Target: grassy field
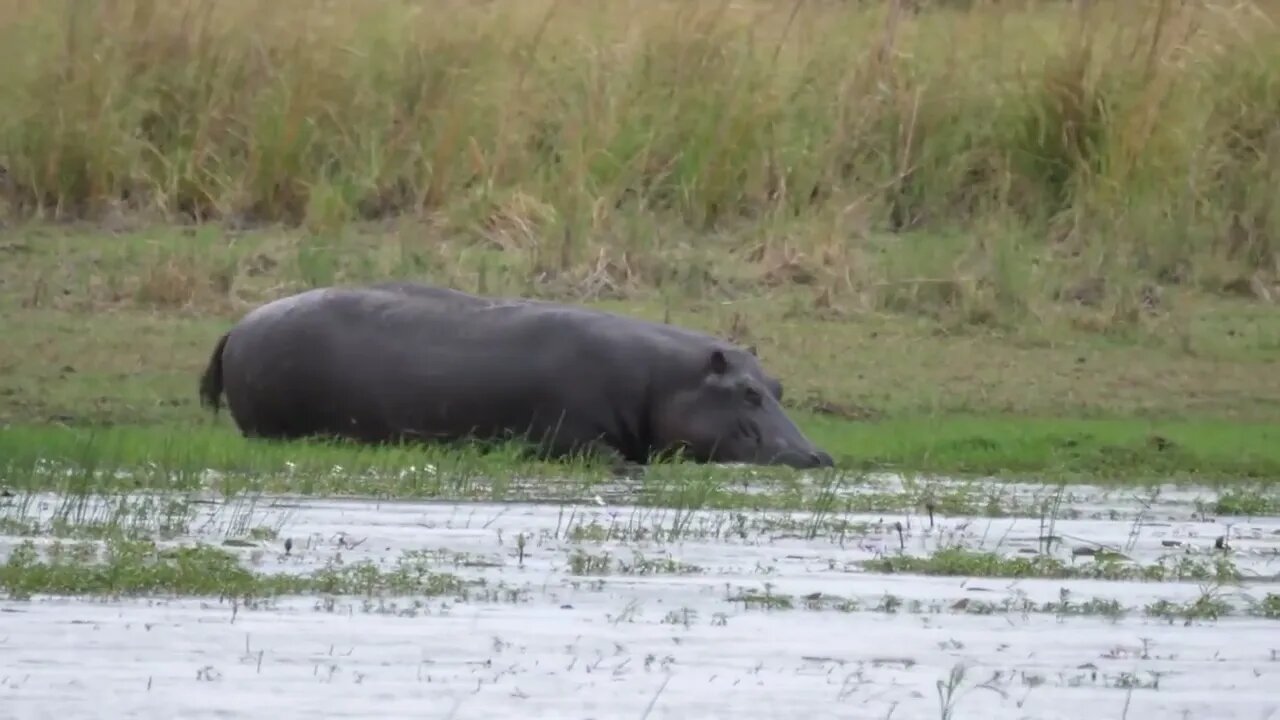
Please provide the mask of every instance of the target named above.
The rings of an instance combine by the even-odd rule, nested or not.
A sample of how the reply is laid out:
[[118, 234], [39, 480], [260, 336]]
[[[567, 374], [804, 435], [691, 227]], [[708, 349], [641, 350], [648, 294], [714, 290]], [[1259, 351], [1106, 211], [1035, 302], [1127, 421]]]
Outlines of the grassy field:
[[[1273, 371], [1280, 346], [1280, 316], [1263, 303], [1198, 295], [1188, 298], [1183, 325], [1157, 315], [1126, 334], [1094, 333], [1074, 326], [1070, 307], [1039, 322], [998, 329], [909, 314], [806, 307], [806, 290], [789, 287], [755, 290], [746, 287], [696, 294], [640, 288], [583, 302], [750, 340], [786, 384], [788, 405], [809, 432], [849, 468], [1005, 475], [1035, 473], [1091, 479], [1181, 475], [1215, 479], [1280, 477], [1280, 442], [1276, 442], [1280, 377]], [[471, 290], [524, 293], [525, 270], [504, 265], [502, 254], [461, 246], [447, 265], [406, 267], [399, 261], [419, 239], [405, 231], [348, 231], [321, 239], [296, 230], [266, 229], [237, 233], [211, 228], [188, 232], [165, 227], [106, 237], [98, 229], [20, 227], [0, 273], [6, 342], [0, 348], [1, 443], [10, 458], [46, 451], [74, 458], [91, 429], [115, 426], [132, 438], [130, 449], [110, 462], [135, 463], [154, 459], [179, 436], [192, 446], [189, 460], [217, 466], [259, 454], [233, 436], [226, 415], [214, 420], [196, 404], [196, 380], [219, 333], [247, 308], [272, 297], [318, 283], [364, 281], [390, 276], [427, 278]], [[531, 294], [581, 300], [573, 292], [551, 292], [535, 286]]]
[[470, 290], [567, 299], [705, 329], [754, 344], [786, 384], [789, 407], [851, 469], [1150, 478], [1169, 473], [1220, 479], [1279, 477], [1274, 425], [1280, 414], [1277, 218], [1280, 38], [1271, 3], [900, 3], [458, 2], [301, 5], [267, 0], [81, 3], [0, 0], [0, 323], [0, 442], [16, 458], [46, 447], [73, 454], [90, 427], [119, 426], [132, 445], [121, 462], [155, 456], [178, 434], [224, 458], [258, 456], [197, 410], [194, 383], [218, 334], [254, 304], [310, 286], [410, 276]]

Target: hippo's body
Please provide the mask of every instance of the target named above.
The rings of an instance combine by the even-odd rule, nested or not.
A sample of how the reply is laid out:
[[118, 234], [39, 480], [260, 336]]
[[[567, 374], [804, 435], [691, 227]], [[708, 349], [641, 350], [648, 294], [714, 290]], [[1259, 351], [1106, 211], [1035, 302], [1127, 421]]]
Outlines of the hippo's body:
[[248, 437], [287, 439], [330, 435], [362, 441], [501, 439], [522, 436], [538, 445], [544, 457], [560, 457], [582, 451], [604, 453], [616, 461], [646, 465], [653, 457], [679, 449], [696, 461], [791, 465], [803, 468], [832, 465], [830, 456], [813, 446], [780, 407], [781, 385], [762, 370], [754, 354], [702, 333], [588, 309], [542, 301], [484, 298], [445, 288], [404, 282], [360, 287], [314, 289], [274, 301], [252, 311], [220, 339], [200, 384], [201, 401], [217, 410], [223, 390], [236, 425]]

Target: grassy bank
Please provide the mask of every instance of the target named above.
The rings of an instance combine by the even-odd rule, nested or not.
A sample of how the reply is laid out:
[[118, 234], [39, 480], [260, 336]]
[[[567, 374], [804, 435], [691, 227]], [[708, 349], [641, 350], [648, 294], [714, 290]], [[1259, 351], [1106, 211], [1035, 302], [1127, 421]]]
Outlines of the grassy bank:
[[[569, 300], [703, 329], [757, 346], [807, 429], [855, 468], [1003, 474], [1276, 478], [1273, 424], [1280, 416], [1277, 172], [1280, 36], [1268, 3], [972, 3], [904, 3], [456, 2], [305, 5], [294, 0], [51, 2], [0, 1], [0, 412], [6, 451], [61, 447], [84, 428], [118, 425], [190, 434], [195, 445], [225, 442], [226, 418], [211, 432], [196, 404], [195, 381], [218, 334], [250, 306], [310, 286], [406, 277], [472, 290]], [[258, 453], [229, 443], [217, 453]]]
[[[217, 490], [232, 495], [242, 490], [407, 497], [502, 497], [524, 493], [534, 497], [581, 493], [612, 478], [607, 467], [591, 464], [542, 463], [522, 458], [515, 448], [485, 453], [469, 448], [414, 447], [372, 448], [330, 443], [267, 443], [244, 440], [231, 427], [156, 427], [64, 428], [44, 426], [15, 426], [0, 430], [0, 469], [7, 487], [28, 490], [105, 491], [114, 489]], [[1053, 484], [1077, 482], [1135, 485], [1187, 480], [1238, 487], [1280, 481], [1280, 429], [1273, 423], [1107, 420], [1002, 419], [961, 417], [898, 419], [865, 424], [797, 414], [807, 432], [837, 457], [841, 470], [833, 477], [819, 476], [816, 486], [792, 484], [792, 471], [757, 467], [749, 475], [780, 493], [821, 492], [825, 486], [859, 486], [861, 472], [888, 472], [978, 478], [994, 476]], [[718, 505], [804, 505], [800, 496], [770, 499], [736, 494], [745, 489], [741, 470], [677, 467], [651, 469], [640, 483], [665, 496], [701, 482], [708, 492], [727, 494]]]
[[[330, 237], [273, 228], [239, 233], [209, 227], [191, 232], [163, 227], [109, 236], [97, 229], [32, 226], [19, 231], [0, 270], [0, 317], [6, 332], [0, 348], [0, 421], [13, 426], [0, 432], [0, 456], [27, 462], [39, 455], [81, 458], [86, 437], [106, 437], [111, 451], [102, 461], [122, 467], [160, 461], [194, 473], [206, 467], [280, 467], [291, 451], [242, 443], [225, 414], [215, 421], [197, 405], [195, 385], [217, 335], [249, 307], [278, 295], [318, 284], [413, 276], [476, 291], [523, 293], [557, 297], [694, 327], [756, 343], [766, 364], [785, 381], [787, 404], [808, 432], [851, 468], [974, 474], [1024, 474], [1145, 479], [1169, 474], [1219, 479], [1280, 477], [1274, 424], [1280, 407], [1280, 377], [1273, 370], [1280, 345], [1280, 316], [1265, 304], [1190, 294], [1176, 301], [1187, 313], [1178, 321], [1155, 313], [1128, 332], [1099, 333], [1080, 326], [1070, 308], [1006, 329], [952, 323], [932, 316], [813, 307], [803, 287], [760, 288], [720, 286], [697, 293], [644, 288], [602, 297], [528, 286], [528, 268], [469, 245], [444, 246], [452, 262], [424, 266], [401, 263], [417, 241], [403, 226], [376, 232], [354, 226]], [[420, 455], [379, 455], [384, 465], [420, 465]], [[353, 464], [352, 456], [315, 455], [319, 467]], [[224, 282], [216, 285], [206, 273], [216, 269]]]
[[766, 365], [784, 379], [788, 404], [837, 417], [866, 420], [908, 416], [983, 415], [1240, 419], [1254, 421], [1280, 418], [1280, 377], [1270, 369], [1280, 355], [1280, 316], [1270, 304], [1170, 288], [1163, 305], [1127, 327], [1099, 331], [1090, 321], [1098, 311], [1070, 303], [1048, 307], [1027, 321], [1003, 327], [962, 323], [952, 316], [880, 311], [853, 303], [818, 304], [804, 285], [766, 286], [738, 276], [728, 261], [690, 287], [562, 286], [547, 282], [518, 258], [482, 246], [419, 235], [413, 226], [353, 226], [322, 236], [276, 228], [239, 232], [213, 227], [182, 229], [163, 226], [110, 235], [98, 228], [37, 225], [12, 232], [0, 268], [0, 316], [6, 336], [0, 347], [0, 422], [133, 423], [196, 421], [204, 416], [195, 406], [194, 384], [219, 334], [252, 306], [311, 286], [401, 277], [436, 282], [470, 291], [551, 297], [692, 327], [756, 345]]

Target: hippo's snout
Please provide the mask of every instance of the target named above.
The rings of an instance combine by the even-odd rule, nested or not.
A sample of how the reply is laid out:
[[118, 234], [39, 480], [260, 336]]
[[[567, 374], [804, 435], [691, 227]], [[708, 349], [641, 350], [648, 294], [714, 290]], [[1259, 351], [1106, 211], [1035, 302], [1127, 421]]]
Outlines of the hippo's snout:
[[831, 455], [821, 450], [814, 450], [810, 451], [786, 451], [776, 454], [771, 461], [776, 463], [803, 470], [819, 468], [833, 467], [835, 463]]

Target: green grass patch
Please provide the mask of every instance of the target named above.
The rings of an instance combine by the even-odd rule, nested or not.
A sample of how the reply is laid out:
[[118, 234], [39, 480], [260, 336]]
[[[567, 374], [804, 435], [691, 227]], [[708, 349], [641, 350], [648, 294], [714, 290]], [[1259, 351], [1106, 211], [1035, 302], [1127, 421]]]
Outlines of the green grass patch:
[[1014, 557], [962, 548], [945, 548], [926, 556], [894, 556], [865, 561], [862, 565], [871, 572], [919, 574], [923, 575], [1010, 578], [1137, 580], [1157, 582], [1184, 581], [1199, 581], [1221, 583], [1235, 583], [1241, 579], [1240, 573], [1226, 555], [1204, 558], [1181, 555], [1167, 557], [1148, 565], [1137, 565], [1119, 553], [1104, 552], [1093, 555], [1093, 559], [1069, 563], [1047, 555]]
[[[539, 485], [586, 489], [616, 479], [602, 463], [537, 461], [524, 457], [517, 445], [489, 450], [424, 445], [364, 446], [349, 443], [249, 441], [225, 426], [206, 425], [185, 427], [98, 427], [12, 426], [0, 429], [0, 483], [26, 490], [136, 488], [184, 490], [213, 487], [228, 493], [251, 490], [417, 497], [480, 493], [500, 498], [516, 483], [526, 489]], [[1190, 481], [1236, 487], [1231, 507], [1256, 512], [1266, 509], [1245, 490], [1280, 479], [1280, 426], [1260, 423], [1121, 420], [1075, 420], [945, 417], [852, 422], [799, 413], [797, 417], [807, 433], [836, 456], [841, 466], [837, 473], [814, 473], [815, 483], [839, 488], [857, 482], [858, 474], [877, 471], [975, 478], [994, 477], [1055, 483], [1078, 482], [1121, 484]], [[802, 475], [785, 468], [700, 466], [689, 462], [654, 465], [641, 474], [645, 487], [729, 495], [752, 483], [772, 482], [796, 490], [815, 487], [795, 482]]]
[[[559, 299], [710, 332], [756, 345], [767, 368], [784, 381], [786, 404], [817, 433], [828, 423], [847, 453], [879, 462], [898, 460], [876, 449], [902, 444], [882, 421], [902, 421], [908, 454], [923, 446], [934, 456], [949, 452], [941, 443], [961, 443], [960, 451], [998, 471], [1009, 454], [1001, 447], [985, 458], [980, 446], [1011, 434], [999, 427], [993, 437], [977, 421], [1015, 425], [1028, 418], [1041, 428], [1055, 418], [1145, 420], [1151, 425], [1222, 421], [1229, 436], [1237, 423], [1274, 423], [1280, 406], [1280, 375], [1273, 371], [1280, 349], [1280, 315], [1267, 304], [1173, 289], [1133, 326], [1089, 330], [1076, 322], [1099, 309], [1064, 302], [1040, 307], [1034, 320], [999, 326], [958, 324], [947, 314], [922, 314], [909, 308], [887, 313], [855, 302], [829, 301], [826, 287], [799, 282], [763, 283], [758, 271], [727, 259], [697, 264], [682, 257], [684, 246], [714, 255], [701, 238], [671, 250], [670, 267], [705, 279], [699, 287], [634, 280], [602, 280], [594, 264], [582, 281], [562, 282], [514, 253], [398, 225], [376, 230], [349, 228], [322, 241], [297, 231], [238, 231], [164, 226], [115, 235], [91, 228], [22, 228], [0, 250], [0, 426], [50, 424], [203, 427], [209, 416], [196, 402], [195, 384], [219, 335], [251, 306], [322, 282], [358, 283], [405, 277], [473, 291]], [[931, 420], [965, 429], [973, 438], [942, 437], [929, 448], [916, 429]], [[1082, 455], [1136, 439], [1105, 430], [1078, 446]], [[334, 271], [314, 278], [302, 268], [321, 257]], [[1071, 461], [1078, 467], [1127, 464], [1097, 457]], [[426, 246], [436, 258], [425, 265], [405, 260]], [[913, 243], [889, 243], [876, 257], [889, 258]]]
[[576, 548], [568, 556], [569, 573], [574, 576], [633, 575], [687, 575], [704, 573], [704, 569], [698, 566], [682, 562], [668, 555], [650, 557], [637, 550], [633, 551], [630, 558], [613, 556], [610, 552], [592, 553]]
[[135, 596], [210, 596], [245, 601], [300, 594], [351, 595], [466, 596], [467, 584], [452, 574], [435, 571], [428, 562], [411, 553], [404, 554], [387, 570], [369, 561], [342, 565], [330, 563], [321, 569], [307, 574], [277, 573], [258, 573], [246, 567], [236, 553], [202, 544], [162, 547], [145, 540], [112, 539], [104, 543], [86, 542], [67, 544], [56, 541], [40, 550], [30, 539], [15, 546], [0, 569], [0, 589], [16, 600], [28, 598], [34, 594], [82, 595], [112, 597]]
[[850, 466], [871, 470], [940, 473], [963, 476], [1073, 476], [1094, 481], [1144, 481], [1162, 478], [1193, 477], [1228, 479], [1280, 479], [1280, 424], [1182, 420], [1158, 421], [1133, 418], [1068, 419], [1021, 417], [981, 417], [956, 415], [892, 419], [875, 422], [851, 423], [804, 417], [806, 431], [818, 442], [829, 447]]

